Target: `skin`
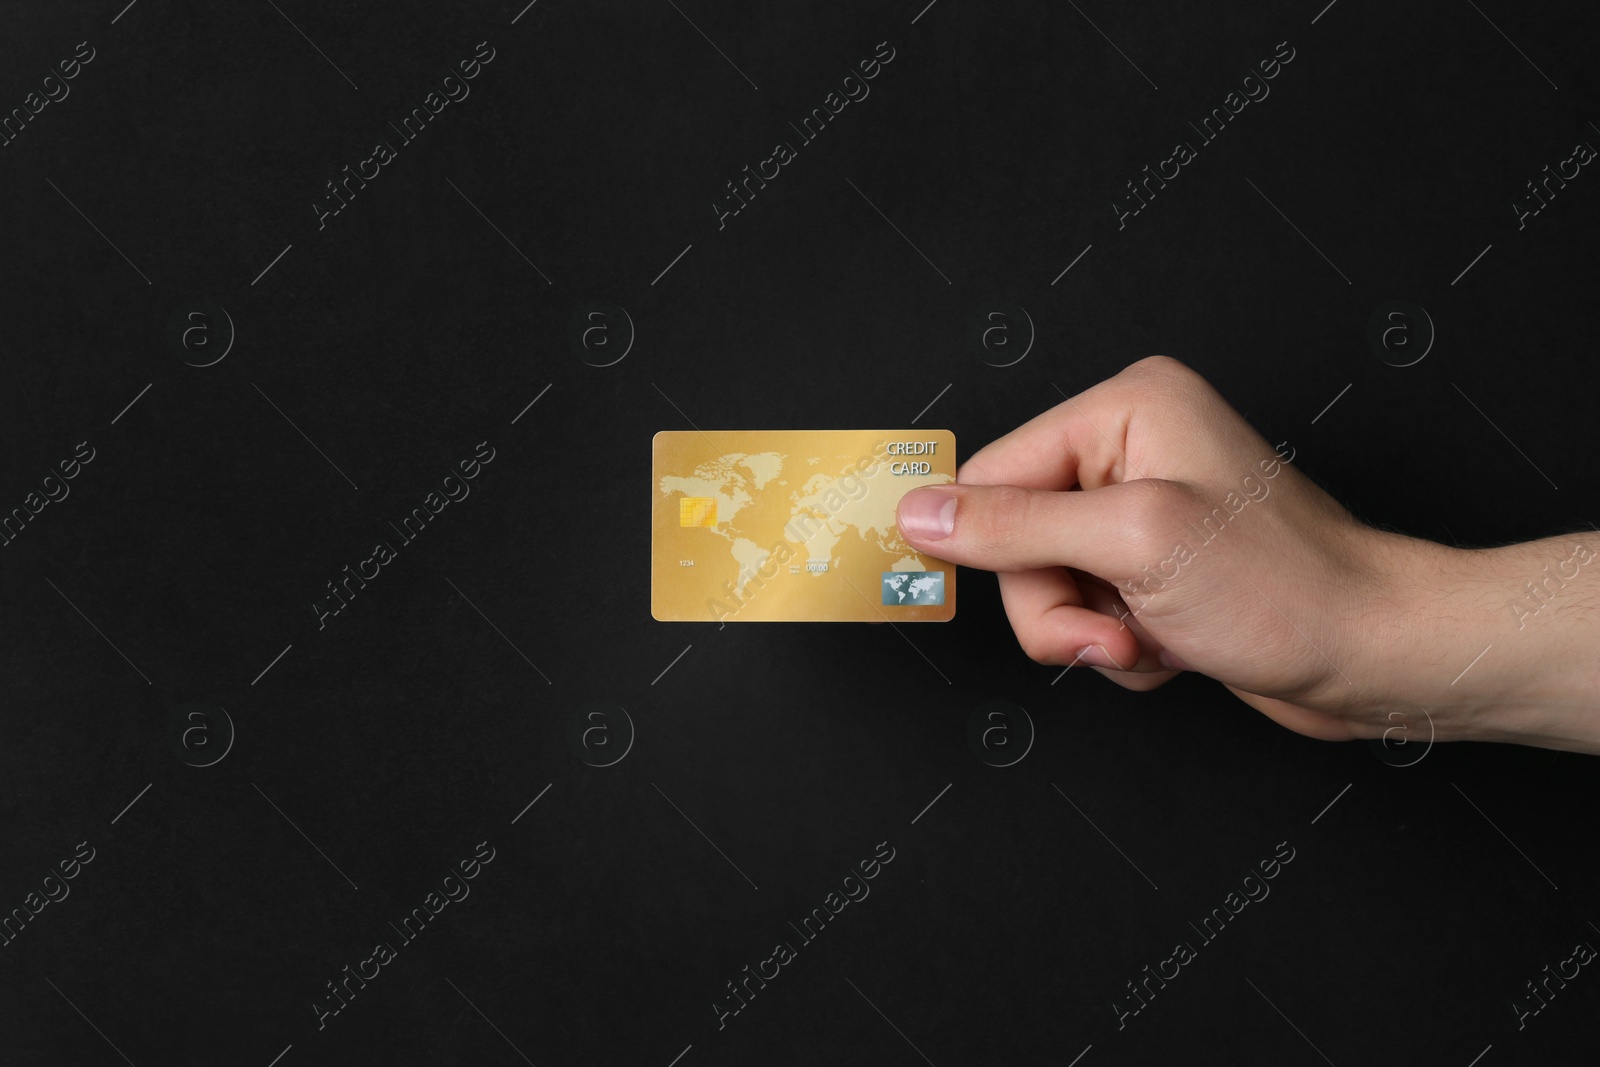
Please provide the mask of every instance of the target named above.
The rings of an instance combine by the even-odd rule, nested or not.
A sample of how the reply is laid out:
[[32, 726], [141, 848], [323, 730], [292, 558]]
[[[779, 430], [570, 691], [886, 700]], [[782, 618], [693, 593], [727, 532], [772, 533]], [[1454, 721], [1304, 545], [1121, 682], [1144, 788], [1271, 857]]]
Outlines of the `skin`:
[[1252, 706], [1293, 731], [1324, 740], [1376, 738], [1398, 727], [1431, 728], [1435, 741], [1480, 739], [1600, 754], [1600, 533], [1589, 531], [1492, 549], [1459, 549], [1368, 527], [1287, 462], [1205, 380], [1174, 359], [1144, 359], [991, 443], [964, 463], [953, 486], [916, 489], [900, 500], [899, 529], [916, 549], [949, 562], [998, 572], [1004, 608], [1024, 652], [1043, 665], [1086, 664], [1129, 689], [1153, 689], [1187, 668], [1215, 678]]

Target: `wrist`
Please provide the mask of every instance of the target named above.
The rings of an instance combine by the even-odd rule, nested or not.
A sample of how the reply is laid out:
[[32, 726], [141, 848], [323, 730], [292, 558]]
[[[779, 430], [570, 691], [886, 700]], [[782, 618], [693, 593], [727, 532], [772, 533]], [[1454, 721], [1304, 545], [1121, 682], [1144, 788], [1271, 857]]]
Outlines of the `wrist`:
[[1382, 621], [1369, 629], [1368, 656], [1375, 664], [1379, 699], [1426, 710], [1437, 739], [1492, 741], [1600, 753], [1600, 600], [1600, 537], [1577, 534], [1491, 549], [1465, 549], [1374, 531]]

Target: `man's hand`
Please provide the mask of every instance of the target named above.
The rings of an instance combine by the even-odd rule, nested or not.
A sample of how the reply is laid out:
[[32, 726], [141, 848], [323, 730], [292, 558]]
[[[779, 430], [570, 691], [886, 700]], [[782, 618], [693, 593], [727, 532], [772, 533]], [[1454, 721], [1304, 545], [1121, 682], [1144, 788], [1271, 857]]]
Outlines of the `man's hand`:
[[[1420, 730], [1423, 710], [1437, 739], [1503, 740], [1600, 752], [1600, 665], [1593, 651], [1600, 568], [1580, 569], [1600, 551], [1600, 538], [1567, 537], [1488, 551], [1460, 550], [1366, 527], [1291, 465], [1293, 448], [1266, 442], [1200, 377], [1170, 357], [1151, 357], [1054, 408], [976, 453], [961, 467], [955, 486], [913, 490], [899, 504], [899, 529], [917, 550], [954, 563], [997, 571], [1006, 611], [1025, 653], [1044, 664], [1087, 664], [1131, 689], [1155, 688], [1184, 668], [1216, 677], [1252, 706], [1299, 733], [1330, 740], [1378, 737], [1401, 721]], [[1534, 598], [1518, 610], [1517, 597], [1564, 562], [1559, 593], [1540, 613]], [[1468, 663], [1487, 645], [1508, 649], [1497, 661]]]

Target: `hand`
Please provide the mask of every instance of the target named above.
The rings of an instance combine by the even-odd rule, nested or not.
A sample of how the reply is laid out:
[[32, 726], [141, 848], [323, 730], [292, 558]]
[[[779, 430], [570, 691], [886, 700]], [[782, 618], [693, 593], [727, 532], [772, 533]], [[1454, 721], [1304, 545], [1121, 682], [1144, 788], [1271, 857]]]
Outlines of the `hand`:
[[[899, 504], [899, 529], [917, 550], [957, 564], [997, 571], [1005, 609], [1025, 653], [1042, 664], [1090, 666], [1130, 689], [1153, 689], [1184, 669], [1215, 677], [1246, 702], [1296, 732], [1328, 740], [1379, 737], [1398, 724], [1440, 739], [1503, 740], [1600, 752], [1600, 669], [1594, 656], [1596, 612], [1564, 610], [1581, 599], [1600, 607], [1600, 567], [1576, 574], [1600, 547], [1600, 538], [1559, 538], [1496, 550], [1461, 550], [1366, 527], [1294, 467], [1288, 442], [1272, 447], [1203, 379], [1170, 357], [1151, 357], [1046, 412], [970, 457], [952, 486], [914, 489]], [[1522, 586], [1564, 563], [1562, 594], [1536, 613]], [[1510, 646], [1537, 622], [1544, 633], [1486, 663], [1472, 660], [1488, 644]]]

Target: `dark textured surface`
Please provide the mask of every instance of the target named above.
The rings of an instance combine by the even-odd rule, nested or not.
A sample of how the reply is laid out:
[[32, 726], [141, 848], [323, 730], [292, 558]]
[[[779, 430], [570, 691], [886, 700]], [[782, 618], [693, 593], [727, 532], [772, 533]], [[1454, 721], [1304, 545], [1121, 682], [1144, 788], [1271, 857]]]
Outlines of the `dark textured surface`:
[[[958, 619], [943, 626], [889, 627], [659, 625], [648, 616], [648, 438], [660, 428], [904, 426], [949, 426], [963, 454], [1148, 353], [1181, 357], [1365, 519], [1442, 541], [1488, 544], [1581, 528], [1596, 514], [1593, 238], [1600, 208], [1589, 167], [1520, 230], [1511, 202], [1595, 129], [1593, 27], [1583, 4], [1419, 3], [1129, 5], [570, 3], [489, 5], [69, 2], [10, 11], [0, 50], [0, 108], [10, 113], [84, 40], [95, 57], [0, 150], [0, 512], [19, 506], [84, 441], [95, 458], [0, 551], [0, 655], [8, 696], [0, 730], [0, 914], [23, 903], [82, 841], [94, 858], [0, 950], [4, 1061], [47, 1064], [672, 1063], [1251, 1063], [1592, 1063], [1600, 979], [1585, 971], [1520, 1032], [1510, 1001], [1596, 930], [1595, 760], [1524, 749], [1439, 745], [1409, 768], [1283, 731], [1199, 677], [1142, 696], [1026, 660], [1008, 631], [991, 576], [964, 574]], [[485, 440], [494, 457], [454, 503], [321, 630], [311, 604]], [[1295, 58], [1122, 229], [1111, 203], [1283, 41]], [[967, 744], [968, 716], [991, 698], [1027, 708], [1038, 738], [1016, 766], [986, 767]], [[1373, 309], [1399, 299], [1427, 309], [1438, 339], [1416, 366], [1387, 366], [1366, 340]], [[567, 738], [589, 701], [625, 707], [637, 734], [624, 760], [595, 768]], [[997, 304], [1025, 308], [1038, 334], [1025, 360], [1005, 368], [969, 347], [969, 326]], [[495, 57], [411, 144], [389, 130], [483, 40]], [[1283, 841], [1295, 857], [1213, 944], [1189, 931]], [[895, 56], [812, 144], [789, 130], [885, 40]], [[812, 944], [791, 929], [883, 841], [895, 856]], [[638, 335], [626, 358], [573, 343], [573, 318], [592, 301], [626, 309]], [[392, 929], [484, 841], [494, 856], [411, 944]], [[1187, 938], [1199, 956], [1120, 1030], [1113, 1000]], [[397, 155], [321, 230], [313, 203], [382, 138]], [[798, 956], [720, 1031], [714, 1002], [783, 940]], [[797, 157], [720, 230], [714, 204], [782, 138]], [[321, 1029], [314, 1005], [382, 940], [397, 955]], [[238, 336], [220, 363], [221, 320], [184, 320], [198, 300], [224, 309]], [[173, 343], [173, 320], [202, 322], [212, 349]]]

